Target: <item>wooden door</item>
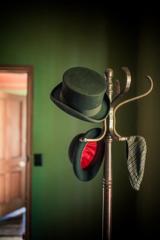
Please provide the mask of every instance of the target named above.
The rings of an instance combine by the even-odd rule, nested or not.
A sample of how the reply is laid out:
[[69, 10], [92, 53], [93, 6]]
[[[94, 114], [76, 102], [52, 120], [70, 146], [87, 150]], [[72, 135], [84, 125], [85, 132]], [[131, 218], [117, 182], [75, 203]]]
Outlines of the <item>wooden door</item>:
[[25, 206], [25, 202], [26, 166], [26, 97], [16, 95], [0, 93], [0, 216], [1, 216], [20, 207]]

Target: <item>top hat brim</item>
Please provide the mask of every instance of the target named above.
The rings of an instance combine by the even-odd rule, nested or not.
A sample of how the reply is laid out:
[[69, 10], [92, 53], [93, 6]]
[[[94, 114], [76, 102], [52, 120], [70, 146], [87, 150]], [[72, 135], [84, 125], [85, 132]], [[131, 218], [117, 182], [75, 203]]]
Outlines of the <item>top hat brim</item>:
[[60, 83], [53, 89], [50, 95], [51, 100], [60, 108], [64, 111], [72, 116], [73, 116], [79, 119], [94, 123], [99, 123], [103, 121], [107, 116], [109, 112], [110, 106], [110, 102], [108, 96], [105, 94], [102, 104], [101, 110], [95, 115], [91, 117], [92, 116], [87, 116], [84, 114], [75, 109], [68, 105], [62, 100], [61, 101], [60, 95], [62, 87], [62, 83]]

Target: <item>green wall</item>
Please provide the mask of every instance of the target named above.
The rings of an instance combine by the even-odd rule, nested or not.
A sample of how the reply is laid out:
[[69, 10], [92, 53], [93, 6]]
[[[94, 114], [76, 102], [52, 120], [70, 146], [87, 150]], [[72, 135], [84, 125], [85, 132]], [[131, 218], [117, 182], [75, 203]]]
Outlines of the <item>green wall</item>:
[[[42, 167], [37, 167], [33, 166], [32, 175], [32, 240], [43, 239], [96, 239], [100, 239], [101, 231], [101, 203], [102, 169], [92, 181], [87, 183], [80, 182], [73, 174], [71, 163], [69, 162], [67, 150], [70, 142], [75, 135], [95, 126], [94, 124], [90, 124], [71, 117], [57, 108], [49, 99], [49, 95], [53, 87], [61, 81], [63, 72], [67, 69], [74, 66], [85, 66], [96, 70], [103, 74], [105, 67], [112, 67], [115, 71], [115, 78], [126, 79], [120, 68], [122, 66], [128, 66], [131, 71], [133, 78], [133, 82], [130, 93], [126, 96], [129, 97], [135, 95], [137, 82], [136, 81], [138, 65], [137, 61], [138, 37], [138, 24], [129, 16], [106, 14], [105, 10], [101, 7], [82, 7], [69, 5], [68, 7], [45, 7], [27, 8], [28, 7], [18, 8], [14, 12], [10, 9], [2, 13], [0, 47], [0, 64], [27, 65], [33, 65], [34, 71], [33, 126], [33, 153], [42, 153], [44, 162]], [[128, 180], [128, 176], [126, 164], [126, 154], [125, 143], [114, 143], [113, 148], [113, 233], [125, 237], [125, 228], [132, 229], [133, 224], [137, 219], [136, 207], [137, 195], [131, 188]], [[137, 122], [137, 104], [132, 104], [125, 107], [117, 113], [117, 128], [122, 135], [135, 135], [139, 126]], [[139, 199], [140, 203], [145, 200], [142, 195], [143, 200]]]
[[160, 72], [159, 67], [160, 45], [160, 32], [157, 14], [152, 19], [148, 19], [146, 15], [145, 21], [141, 21], [141, 33], [139, 37], [139, 46], [138, 69], [137, 71], [138, 75], [138, 85], [139, 93], [146, 90], [150, 86], [145, 78], [145, 75], [150, 75], [154, 82], [154, 87], [152, 93], [143, 100], [138, 103], [138, 130], [141, 135], [145, 136], [147, 142], [148, 150], [147, 156], [146, 167], [144, 177], [143, 186], [138, 196], [137, 203], [138, 210], [139, 216], [139, 227], [141, 227], [142, 234], [143, 238], [147, 236], [151, 238], [155, 238], [156, 234], [159, 234], [160, 210], [160, 199], [159, 188], [160, 184], [159, 171], [160, 167], [159, 154], [160, 116], [160, 107], [159, 103], [160, 89]]

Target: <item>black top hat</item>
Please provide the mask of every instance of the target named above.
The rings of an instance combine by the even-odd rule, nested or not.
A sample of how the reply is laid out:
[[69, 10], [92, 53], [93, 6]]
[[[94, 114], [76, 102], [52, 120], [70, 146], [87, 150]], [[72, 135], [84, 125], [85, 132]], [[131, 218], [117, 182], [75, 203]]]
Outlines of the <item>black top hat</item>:
[[101, 165], [104, 155], [105, 145], [104, 140], [99, 141], [95, 142], [81, 142], [80, 139], [81, 137], [86, 138], [95, 138], [100, 135], [101, 129], [99, 128], [95, 128], [90, 130], [85, 133], [76, 135], [72, 140], [69, 146], [68, 152], [69, 156], [70, 159], [73, 165], [73, 169], [75, 174], [79, 180], [84, 181], [88, 181], [95, 177]]
[[64, 72], [63, 77], [63, 81], [55, 87], [52, 91], [50, 96], [52, 101], [59, 107], [64, 111], [73, 116], [86, 121], [97, 123], [101, 122], [105, 119], [108, 114], [110, 106], [109, 97], [105, 94], [106, 90], [106, 82], [105, 78], [95, 71], [84, 67], [73, 67]]

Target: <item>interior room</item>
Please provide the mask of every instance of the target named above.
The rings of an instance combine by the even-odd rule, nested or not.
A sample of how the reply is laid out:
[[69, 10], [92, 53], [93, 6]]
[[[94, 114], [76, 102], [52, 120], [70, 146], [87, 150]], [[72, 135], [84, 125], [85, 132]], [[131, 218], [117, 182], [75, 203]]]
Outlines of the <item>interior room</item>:
[[[86, 3], [46, 4], [29, 5], [5, 6], [1, 8], [0, 61], [0, 73], [18, 74], [26, 76], [27, 82], [26, 108], [27, 112], [26, 123], [25, 163], [21, 159], [21, 170], [26, 166], [24, 202], [5, 212], [1, 211], [5, 199], [9, 199], [8, 191], [4, 197], [2, 158], [4, 150], [3, 139], [1, 134], [0, 145], [0, 239], [5, 240], [23, 239], [28, 240], [90, 239], [95, 240], [102, 238], [102, 186], [103, 166], [101, 166], [95, 178], [87, 182], [79, 181], [73, 172], [72, 164], [69, 159], [68, 152], [69, 145], [74, 136], [96, 127], [102, 127], [101, 123], [92, 123], [75, 118], [61, 110], [50, 100], [50, 94], [53, 88], [62, 81], [63, 74], [68, 68], [80, 66], [92, 69], [104, 76], [105, 68], [112, 68], [114, 72], [113, 80], [119, 80], [123, 85], [126, 77], [121, 67], [125, 66], [130, 70], [132, 81], [130, 90], [123, 99], [127, 99], [142, 94], [149, 89], [149, 84], [146, 79], [147, 74], [152, 77], [154, 86], [152, 92], [144, 98], [127, 104], [116, 113], [116, 129], [123, 136], [143, 136], [147, 144], [147, 155], [143, 180], [139, 191], [135, 191], [131, 186], [127, 169], [126, 142], [114, 141], [112, 151], [112, 173], [113, 177], [112, 194], [112, 239], [118, 239], [117, 237], [125, 239], [153, 239], [159, 232], [160, 213], [159, 174], [160, 163], [159, 159], [160, 111], [159, 105], [160, 87], [159, 75], [160, 37], [160, 30], [158, 20], [158, 14], [149, 9], [132, 13], [126, 11], [113, 8], [109, 11], [104, 4], [99, 3], [91, 5]], [[24, 225], [20, 234], [4, 234], [4, 221], [19, 221], [19, 217]], [[11, 186], [12, 197], [20, 196], [20, 192]], [[17, 181], [19, 175], [14, 174], [13, 183]], [[14, 145], [18, 135], [13, 134], [13, 141]], [[1, 120], [0, 125], [1, 132], [4, 128]], [[1, 104], [1, 118], [4, 117]], [[14, 96], [13, 90], [10, 94]]]

